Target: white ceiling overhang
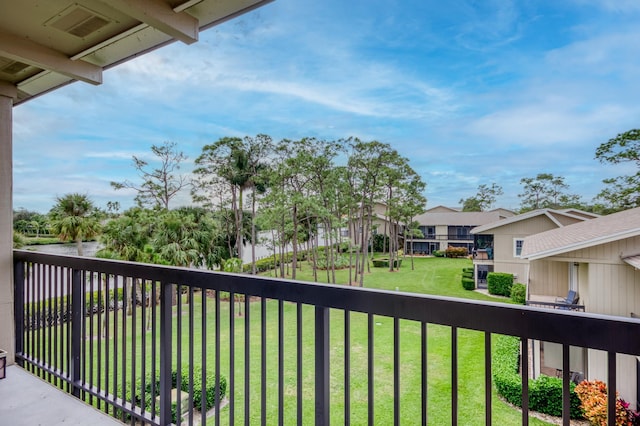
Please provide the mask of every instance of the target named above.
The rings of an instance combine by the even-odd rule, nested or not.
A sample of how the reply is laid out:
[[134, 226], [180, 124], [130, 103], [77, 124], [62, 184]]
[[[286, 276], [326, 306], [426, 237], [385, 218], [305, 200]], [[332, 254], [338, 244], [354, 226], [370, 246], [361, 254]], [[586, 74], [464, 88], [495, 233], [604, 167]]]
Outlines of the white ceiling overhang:
[[0, 0], [0, 94], [15, 93], [15, 105], [74, 81], [80, 81], [92, 84], [101, 84], [104, 70], [177, 40], [187, 44], [196, 43], [200, 31], [264, 5], [273, 0], [56, 0]]

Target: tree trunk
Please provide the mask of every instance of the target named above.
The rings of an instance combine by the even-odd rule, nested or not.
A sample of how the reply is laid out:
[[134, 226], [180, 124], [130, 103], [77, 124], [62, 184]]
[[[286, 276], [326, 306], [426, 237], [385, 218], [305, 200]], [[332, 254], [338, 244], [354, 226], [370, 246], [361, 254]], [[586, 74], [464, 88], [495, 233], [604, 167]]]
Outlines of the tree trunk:
[[82, 236], [77, 236], [76, 239], [76, 244], [78, 256], [84, 256], [83, 251]]
[[252, 259], [252, 274], [255, 275], [257, 274], [256, 265], [256, 242], [257, 244], [256, 237], [256, 231], [255, 220], [256, 210], [255, 208], [256, 202], [255, 198], [256, 192], [255, 186], [252, 196], [252, 222], [251, 226], [252, 226], [251, 230], [252, 236], [251, 248], [252, 252], [251, 251]]
[[236, 218], [236, 228], [237, 232], [236, 235], [237, 255], [239, 259], [243, 260], [243, 190], [241, 186], [239, 189], [238, 206]]

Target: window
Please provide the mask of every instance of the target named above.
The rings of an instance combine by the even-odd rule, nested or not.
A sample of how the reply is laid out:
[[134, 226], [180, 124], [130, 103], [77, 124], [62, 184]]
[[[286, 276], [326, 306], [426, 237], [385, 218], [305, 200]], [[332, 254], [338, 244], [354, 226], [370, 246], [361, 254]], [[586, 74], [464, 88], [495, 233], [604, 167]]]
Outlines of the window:
[[524, 239], [516, 238], [514, 240], [514, 257], [518, 257], [519, 258], [521, 256], [523, 244]]

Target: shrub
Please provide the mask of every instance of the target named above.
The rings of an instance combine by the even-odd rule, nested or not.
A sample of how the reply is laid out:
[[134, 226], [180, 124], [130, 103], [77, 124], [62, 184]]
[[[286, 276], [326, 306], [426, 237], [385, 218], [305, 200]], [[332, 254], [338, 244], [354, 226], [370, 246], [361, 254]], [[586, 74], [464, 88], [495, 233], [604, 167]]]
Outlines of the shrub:
[[445, 256], [445, 252], [440, 250], [434, 250], [432, 253], [433, 256], [436, 257], [443, 257]]
[[[519, 339], [511, 336], [497, 335], [495, 341], [492, 361], [493, 377], [498, 393], [510, 403], [517, 406], [522, 407], [522, 382], [519, 373]], [[555, 416], [562, 416], [562, 379], [542, 375], [538, 378], [529, 382], [529, 406], [531, 410]], [[577, 385], [570, 383], [570, 417], [576, 419], [582, 418], [582, 411], [580, 407], [580, 400], [575, 390]]]
[[513, 275], [508, 273], [492, 272], [487, 274], [488, 293], [495, 295], [500, 295], [510, 297], [511, 293], [511, 288], [513, 284]]
[[465, 247], [455, 247], [449, 246], [445, 251], [445, 255], [450, 258], [465, 257], [468, 255], [468, 249]]
[[[589, 381], [585, 380], [576, 387], [576, 392], [580, 400], [582, 409], [584, 410], [584, 417], [587, 418], [592, 425], [607, 425], [607, 387], [605, 383], [599, 380]], [[629, 404], [617, 396], [616, 401], [616, 425], [620, 426], [635, 425], [640, 424], [638, 414], [629, 409]]]
[[511, 292], [511, 300], [516, 303], [524, 305], [526, 302], [526, 288], [525, 284], [517, 283], [512, 285]]
[[[336, 253], [333, 260], [335, 268], [340, 269], [347, 268], [349, 265], [349, 257], [342, 254], [338, 254]], [[329, 268], [329, 262], [325, 254], [321, 253], [316, 262], [316, 268], [318, 269], [325, 270]]]
[[[202, 408], [202, 369], [198, 366], [193, 367], [193, 408], [199, 410]], [[214, 407], [216, 400], [215, 375], [208, 373], [205, 377], [205, 389], [206, 395], [205, 408], [207, 411]], [[148, 376], [145, 381], [145, 405], [146, 409], [150, 409], [152, 405], [152, 399], [158, 396], [157, 394], [160, 388], [160, 379], [156, 377], [155, 384], [152, 378]], [[186, 367], [180, 374], [181, 384], [180, 389], [185, 392], [189, 392], [189, 372]], [[220, 375], [220, 399], [222, 400], [226, 394], [227, 383], [225, 377]], [[172, 415], [172, 421], [175, 425], [178, 417], [177, 412], [177, 403], [172, 403], [171, 411]], [[176, 388], [178, 374], [176, 370], [172, 371], [171, 384], [172, 388]], [[136, 396], [136, 403], [141, 406], [141, 397], [138, 393]], [[183, 405], [180, 410], [185, 413], [188, 408]], [[156, 410], [159, 414], [160, 406], [156, 403]], [[155, 386], [156, 395], [152, 394], [152, 388]], [[135, 389], [140, 389], [142, 384], [138, 383]]]
[[475, 282], [473, 278], [462, 277], [462, 285], [465, 290], [474, 290], [475, 288]]

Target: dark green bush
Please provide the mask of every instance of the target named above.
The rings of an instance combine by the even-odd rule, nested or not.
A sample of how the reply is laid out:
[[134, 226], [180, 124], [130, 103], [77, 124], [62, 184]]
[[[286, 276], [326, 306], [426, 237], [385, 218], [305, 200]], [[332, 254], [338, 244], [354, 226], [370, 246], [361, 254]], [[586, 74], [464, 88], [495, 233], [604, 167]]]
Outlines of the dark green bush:
[[[529, 391], [530, 408], [533, 410], [555, 416], [562, 416], [562, 379], [560, 378], [541, 375], [537, 379], [530, 382]], [[577, 394], [574, 390], [577, 384], [570, 382], [570, 408], [571, 418], [582, 418], [582, 411], [580, 407], [581, 403]]]
[[381, 252], [388, 251], [389, 249], [389, 240], [388, 236], [381, 234], [374, 234], [372, 240], [373, 248], [374, 252]]
[[[201, 410], [202, 404], [202, 369], [198, 366], [193, 367], [193, 408], [196, 410]], [[150, 411], [152, 404], [152, 399], [156, 398], [160, 388], [160, 382], [159, 377], [154, 381], [149, 375], [145, 381], [145, 409]], [[205, 408], [207, 411], [213, 408], [216, 401], [215, 374], [207, 374], [205, 378], [205, 391], [206, 395]], [[189, 392], [190, 383], [189, 380], [189, 372], [187, 368], [184, 368], [180, 376], [180, 389], [185, 392]], [[222, 400], [226, 394], [227, 384], [225, 376], [220, 376], [220, 399]], [[171, 411], [172, 415], [172, 422], [176, 425], [177, 415], [177, 404], [172, 403]], [[172, 388], [176, 388], [178, 373], [174, 370], [172, 373], [171, 382]], [[141, 406], [141, 397], [139, 393], [136, 397], [136, 403]], [[189, 409], [183, 405], [180, 411], [185, 412]], [[155, 384], [156, 395], [152, 394], [152, 389]], [[136, 388], [138, 390], [142, 387], [138, 381]], [[160, 410], [159, 404], [156, 404], [156, 413]]]
[[462, 277], [461, 282], [462, 280], [462, 285], [465, 290], [474, 290], [475, 288], [475, 282], [473, 278]]
[[517, 283], [512, 285], [511, 292], [511, 300], [516, 303], [524, 305], [526, 302], [526, 288], [525, 284]]
[[513, 275], [508, 273], [492, 272], [488, 272], [487, 278], [488, 290], [489, 294], [506, 296], [510, 298], [511, 292], [511, 288], [513, 284]]
[[[498, 393], [510, 403], [517, 406], [522, 407], [522, 383], [519, 371], [519, 339], [511, 336], [497, 335], [494, 339], [494, 346], [492, 360], [493, 379]], [[529, 406], [531, 410], [555, 416], [562, 416], [562, 379], [541, 375], [540, 377], [529, 382]], [[579, 419], [583, 417], [578, 395], [574, 391], [576, 384], [570, 383], [570, 407], [571, 418]]]

